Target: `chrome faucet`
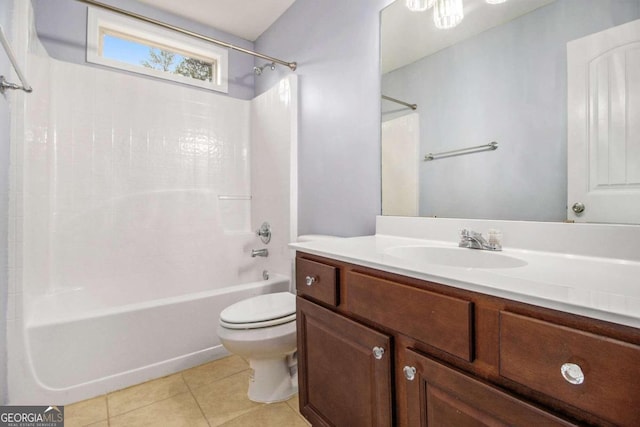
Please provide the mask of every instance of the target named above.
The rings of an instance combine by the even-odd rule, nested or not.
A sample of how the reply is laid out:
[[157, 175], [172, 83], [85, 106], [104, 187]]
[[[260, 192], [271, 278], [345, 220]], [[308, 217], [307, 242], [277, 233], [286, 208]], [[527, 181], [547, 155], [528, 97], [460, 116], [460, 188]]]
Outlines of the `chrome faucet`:
[[498, 251], [502, 250], [501, 244], [498, 239], [492, 238], [488, 241], [481, 235], [483, 234], [467, 229], [463, 229], [460, 233], [459, 247], [475, 249]]
[[265, 249], [253, 249], [251, 252], [251, 256], [252, 258], [257, 256], [262, 257], [268, 257], [268, 249], [264, 248]]

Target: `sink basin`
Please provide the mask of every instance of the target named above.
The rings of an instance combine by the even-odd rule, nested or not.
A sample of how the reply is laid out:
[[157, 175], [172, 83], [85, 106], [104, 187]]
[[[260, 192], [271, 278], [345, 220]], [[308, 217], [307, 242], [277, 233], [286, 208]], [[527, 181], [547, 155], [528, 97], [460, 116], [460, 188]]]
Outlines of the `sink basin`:
[[385, 254], [408, 261], [464, 268], [484, 268], [488, 269], [503, 268], [513, 268], [525, 266], [527, 262], [523, 260], [497, 252], [488, 251], [463, 248], [446, 248], [427, 246], [400, 246], [390, 248], [385, 250]]

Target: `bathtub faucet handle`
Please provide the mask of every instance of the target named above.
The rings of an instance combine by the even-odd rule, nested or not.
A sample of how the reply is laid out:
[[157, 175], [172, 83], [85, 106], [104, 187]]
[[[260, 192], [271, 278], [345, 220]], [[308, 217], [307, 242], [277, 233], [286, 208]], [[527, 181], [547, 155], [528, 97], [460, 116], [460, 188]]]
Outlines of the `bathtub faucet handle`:
[[269, 243], [271, 238], [271, 231], [270, 224], [267, 222], [263, 222], [261, 226], [257, 231], [257, 235], [261, 238], [261, 241], [265, 244]]

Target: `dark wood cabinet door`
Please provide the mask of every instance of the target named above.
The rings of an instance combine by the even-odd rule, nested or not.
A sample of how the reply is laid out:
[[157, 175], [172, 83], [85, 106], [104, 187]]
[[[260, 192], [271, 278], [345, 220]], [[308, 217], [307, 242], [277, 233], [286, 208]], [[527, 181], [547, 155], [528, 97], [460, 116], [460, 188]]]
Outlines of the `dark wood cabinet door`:
[[298, 358], [301, 413], [315, 426], [359, 427], [392, 426], [391, 358], [393, 354], [390, 337], [301, 298], [297, 297]]
[[408, 426], [414, 427], [423, 426], [455, 426], [459, 427], [484, 426], [550, 426], [568, 426], [575, 425], [502, 391], [477, 380], [457, 370], [450, 368], [411, 350], [406, 350], [405, 365], [402, 370], [402, 377], [397, 381], [406, 381], [406, 405]]

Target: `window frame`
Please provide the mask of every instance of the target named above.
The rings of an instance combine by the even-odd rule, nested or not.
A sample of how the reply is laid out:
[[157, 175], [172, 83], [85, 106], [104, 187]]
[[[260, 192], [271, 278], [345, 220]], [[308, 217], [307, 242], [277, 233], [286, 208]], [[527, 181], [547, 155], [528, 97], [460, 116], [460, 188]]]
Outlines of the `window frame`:
[[[207, 89], [228, 93], [228, 50], [204, 41], [142, 21], [108, 11], [89, 7], [87, 22], [87, 62], [176, 82]], [[141, 44], [154, 48], [165, 49], [187, 57], [212, 63], [215, 68], [212, 74], [214, 78], [211, 82], [194, 78], [119, 61], [115, 59], [102, 56], [102, 43], [104, 34]]]

